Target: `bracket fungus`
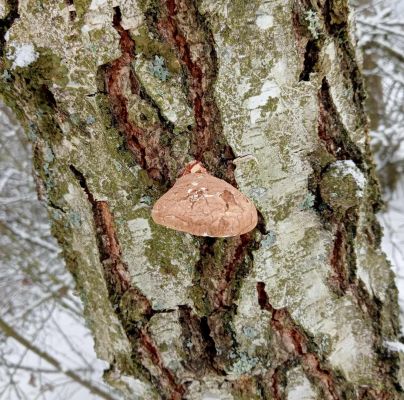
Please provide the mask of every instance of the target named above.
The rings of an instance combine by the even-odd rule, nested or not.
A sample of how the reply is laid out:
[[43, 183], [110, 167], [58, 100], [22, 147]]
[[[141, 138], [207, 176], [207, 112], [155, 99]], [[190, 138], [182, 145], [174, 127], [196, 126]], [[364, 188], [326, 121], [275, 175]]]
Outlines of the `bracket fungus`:
[[231, 185], [225, 181], [210, 175], [199, 162], [192, 162], [186, 167], [183, 175], [175, 182], [174, 186], [157, 201], [152, 210], [152, 217], [154, 222], [169, 228], [199, 236], [222, 237], [228, 237], [241, 235], [250, 231], [256, 226], [258, 220], [257, 211], [252, 201]]

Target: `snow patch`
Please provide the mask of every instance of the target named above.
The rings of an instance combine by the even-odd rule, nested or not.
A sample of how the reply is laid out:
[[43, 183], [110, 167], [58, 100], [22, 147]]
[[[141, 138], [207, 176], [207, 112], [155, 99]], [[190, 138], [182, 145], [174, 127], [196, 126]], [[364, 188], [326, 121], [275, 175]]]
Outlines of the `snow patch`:
[[269, 28], [273, 26], [273, 17], [270, 15], [259, 15], [256, 20], [256, 24], [259, 28], [264, 30]]
[[17, 67], [25, 67], [36, 61], [38, 59], [39, 55], [35, 50], [34, 46], [31, 44], [24, 44], [16, 43], [11, 45], [16, 49], [13, 54], [7, 52], [7, 58], [14, 61], [13, 62], [11, 69], [15, 69]]
[[333, 163], [332, 166], [336, 168], [338, 172], [344, 176], [348, 175], [352, 176], [357, 184], [358, 188], [357, 193], [358, 197], [362, 197], [366, 182], [366, 178], [352, 160], [340, 160]]
[[400, 352], [398, 351], [404, 352], [404, 344], [400, 342], [396, 341], [384, 341], [384, 345], [390, 350], [396, 352]]

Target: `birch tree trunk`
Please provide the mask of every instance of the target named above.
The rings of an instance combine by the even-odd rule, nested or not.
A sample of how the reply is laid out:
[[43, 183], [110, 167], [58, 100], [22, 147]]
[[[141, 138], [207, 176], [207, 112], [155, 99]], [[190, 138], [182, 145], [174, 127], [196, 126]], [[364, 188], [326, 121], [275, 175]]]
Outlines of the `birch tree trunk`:
[[[104, 378], [132, 399], [402, 399], [402, 354], [391, 349], [399, 334], [397, 296], [391, 269], [380, 249], [380, 229], [374, 214], [380, 207], [379, 191], [369, 151], [362, 79], [356, 59], [348, 6], [346, 0], [19, 0], [1, 0], [1, 93], [25, 127], [33, 144], [39, 196], [46, 199], [55, 234], [85, 307], [85, 315], [94, 336], [97, 355], [110, 364]], [[155, 225], [150, 218], [151, 206], [175, 181], [185, 164], [197, 158], [214, 175], [226, 180], [254, 200], [260, 215], [257, 229], [240, 237], [221, 239], [195, 237]]]

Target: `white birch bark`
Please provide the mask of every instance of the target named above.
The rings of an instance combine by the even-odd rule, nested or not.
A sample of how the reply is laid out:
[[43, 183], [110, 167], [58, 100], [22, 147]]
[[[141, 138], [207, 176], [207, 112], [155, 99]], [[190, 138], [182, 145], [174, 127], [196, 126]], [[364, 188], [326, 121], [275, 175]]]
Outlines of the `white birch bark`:
[[[250, 0], [125, 0], [78, 0], [58, 1], [34, 0], [2, 0], [2, 51], [0, 91], [25, 126], [34, 148], [39, 194], [46, 199], [54, 229], [85, 306], [85, 315], [95, 338], [97, 355], [111, 364], [104, 378], [132, 399], [397, 399], [402, 397], [402, 355], [386, 347], [385, 342], [396, 342], [399, 334], [396, 290], [389, 264], [379, 249], [380, 231], [375, 216], [380, 201], [367, 139], [367, 119], [363, 109], [364, 88], [356, 58], [348, 7], [345, 0]], [[165, 229], [151, 222], [151, 206], [173, 183], [188, 160], [200, 160], [212, 174], [227, 180], [253, 199], [261, 217], [257, 229], [241, 237], [223, 239], [201, 238]]]

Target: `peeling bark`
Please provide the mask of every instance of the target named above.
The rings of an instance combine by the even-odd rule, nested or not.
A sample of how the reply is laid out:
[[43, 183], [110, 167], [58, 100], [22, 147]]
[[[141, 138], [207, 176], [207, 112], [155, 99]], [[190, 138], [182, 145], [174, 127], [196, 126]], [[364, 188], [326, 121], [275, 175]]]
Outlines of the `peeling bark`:
[[[379, 190], [368, 145], [367, 120], [363, 107], [364, 91], [355, 51], [348, 5], [345, 0], [320, 1], [296, 0], [255, 1], [200, 0], [62, 1], [39, 9], [37, 3], [8, 1], [6, 14], [0, 25], [1, 63], [0, 92], [19, 117], [33, 143], [37, 181], [69, 268], [76, 280], [99, 356], [110, 364], [104, 378], [128, 398], [157, 399], [295, 399], [400, 399], [403, 394], [402, 356], [385, 348], [385, 342], [399, 340], [398, 308], [392, 271], [380, 250], [380, 229], [374, 214], [380, 206]], [[253, 199], [259, 213], [259, 224], [253, 232], [234, 238], [201, 238], [169, 230], [151, 222], [151, 206], [174, 183], [188, 161], [201, 161], [211, 174], [225, 180]]]

